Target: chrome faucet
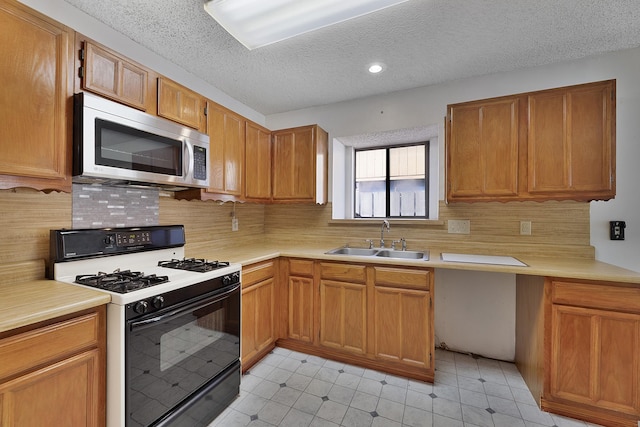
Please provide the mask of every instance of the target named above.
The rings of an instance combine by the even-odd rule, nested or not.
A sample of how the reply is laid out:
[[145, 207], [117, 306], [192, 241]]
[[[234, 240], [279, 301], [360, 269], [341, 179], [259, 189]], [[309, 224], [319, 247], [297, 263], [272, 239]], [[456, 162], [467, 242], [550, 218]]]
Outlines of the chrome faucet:
[[389, 221], [385, 219], [382, 224], [381, 230], [380, 247], [380, 248], [384, 248], [385, 246], [383, 235], [385, 227], [386, 227], [388, 233], [390, 230], [390, 225]]

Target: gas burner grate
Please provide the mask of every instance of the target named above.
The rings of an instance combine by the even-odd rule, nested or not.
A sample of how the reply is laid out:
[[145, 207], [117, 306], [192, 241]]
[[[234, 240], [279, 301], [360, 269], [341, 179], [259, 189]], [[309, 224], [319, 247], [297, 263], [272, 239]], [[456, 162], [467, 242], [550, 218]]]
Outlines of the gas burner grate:
[[75, 283], [89, 286], [109, 291], [120, 293], [126, 293], [164, 283], [169, 281], [168, 276], [158, 276], [154, 274], [146, 275], [144, 273], [127, 270], [121, 271], [117, 270], [112, 273], [97, 272], [97, 274], [81, 275], [76, 276]]
[[193, 258], [185, 258], [181, 260], [175, 259], [158, 262], [158, 266], [162, 267], [197, 272], [207, 272], [222, 268], [229, 266], [230, 262], [216, 261], [211, 261], [203, 259]]

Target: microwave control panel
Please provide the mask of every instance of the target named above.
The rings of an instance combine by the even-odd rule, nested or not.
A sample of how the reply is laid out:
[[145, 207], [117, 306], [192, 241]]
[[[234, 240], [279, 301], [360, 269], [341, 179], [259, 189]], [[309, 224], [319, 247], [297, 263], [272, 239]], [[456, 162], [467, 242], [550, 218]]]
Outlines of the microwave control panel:
[[206, 180], [207, 178], [206, 158], [207, 156], [205, 148], [200, 146], [194, 146], [194, 154], [193, 175], [195, 179], [202, 180]]

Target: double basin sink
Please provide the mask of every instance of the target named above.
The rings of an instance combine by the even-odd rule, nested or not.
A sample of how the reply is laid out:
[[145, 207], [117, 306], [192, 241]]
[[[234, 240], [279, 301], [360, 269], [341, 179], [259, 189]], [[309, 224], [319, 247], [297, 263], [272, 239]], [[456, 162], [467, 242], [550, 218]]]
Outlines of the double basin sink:
[[361, 248], [341, 247], [329, 251], [324, 254], [355, 256], [374, 257], [418, 260], [429, 260], [429, 255], [428, 251], [418, 251], [398, 250], [382, 248], [371, 248], [373, 249]]

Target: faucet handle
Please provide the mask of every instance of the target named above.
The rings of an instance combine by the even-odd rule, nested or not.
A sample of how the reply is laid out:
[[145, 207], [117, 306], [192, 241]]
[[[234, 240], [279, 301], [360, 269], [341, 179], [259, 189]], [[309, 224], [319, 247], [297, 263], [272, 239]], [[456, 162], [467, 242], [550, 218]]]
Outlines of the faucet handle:
[[392, 240], [391, 248], [392, 250], [396, 250], [396, 244], [401, 242], [401, 240]]
[[365, 239], [365, 242], [368, 243], [369, 247], [369, 249], [373, 249], [373, 246], [374, 244], [372, 239]]
[[400, 239], [402, 251], [406, 251], [407, 247], [406, 239], [403, 237]]

